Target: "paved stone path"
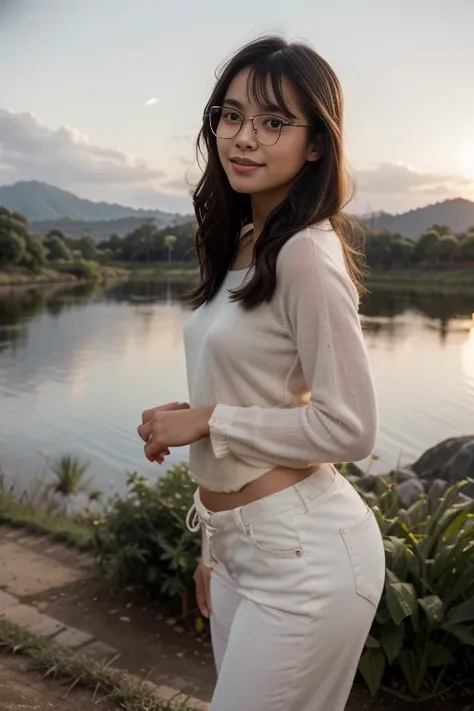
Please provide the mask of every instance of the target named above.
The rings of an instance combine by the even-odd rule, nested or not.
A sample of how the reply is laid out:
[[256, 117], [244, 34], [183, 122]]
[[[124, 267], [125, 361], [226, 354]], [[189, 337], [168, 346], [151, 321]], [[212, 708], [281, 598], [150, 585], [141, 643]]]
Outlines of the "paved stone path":
[[[105, 664], [118, 657], [117, 649], [97, 639], [93, 635], [66, 624], [41, 612], [36, 606], [25, 604], [20, 599], [42, 592], [45, 579], [49, 588], [52, 579], [57, 586], [78, 582], [86, 576], [79, 563], [76, 569], [27, 548], [29, 536], [19, 539], [17, 532], [10, 532], [2, 527], [0, 531], [1, 538], [0, 545], [0, 618], [8, 621], [36, 636], [49, 639], [55, 645]], [[209, 704], [203, 701], [185, 696], [177, 688], [145, 682], [147, 690], [156, 695], [159, 699], [167, 701], [172, 700], [178, 704], [187, 701], [189, 708], [204, 711], [209, 710]], [[142, 680], [131, 675], [132, 679], [143, 688]], [[50, 567], [45, 576], [45, 565]], [[71, 556], [78, 555], [71, 551]], [[22, 571], [20, 576], [19, 565]]]

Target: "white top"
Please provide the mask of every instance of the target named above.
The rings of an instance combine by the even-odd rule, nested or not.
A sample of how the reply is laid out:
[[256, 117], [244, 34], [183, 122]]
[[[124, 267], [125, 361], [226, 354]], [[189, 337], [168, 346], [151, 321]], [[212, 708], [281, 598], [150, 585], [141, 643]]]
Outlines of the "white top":
[[249, 270], [229, 271], [219, 291], [209, 304], [202, 305], [192, 313], [186, 325], [184, 335], [190, 407], [216, 405], [210, 420], [210, 436], [191, 444], [189, 464], [191, 474], [196, 483], [210, 490], [226, 492], [236, 491], [276, 466], [304, 469], [316, 464], [357, 461], [371, 454], [376, 434], [377, 412], [373, 383], [358, 315], [358, 293], [347, 273], [340, 239], [328, 222], [296, 233], [282, 248], [277, 259], [277, 286], [272, 301], [245, 312], [238, 303], [230, 301], [228, 290], [238, 288], [249, 274]]

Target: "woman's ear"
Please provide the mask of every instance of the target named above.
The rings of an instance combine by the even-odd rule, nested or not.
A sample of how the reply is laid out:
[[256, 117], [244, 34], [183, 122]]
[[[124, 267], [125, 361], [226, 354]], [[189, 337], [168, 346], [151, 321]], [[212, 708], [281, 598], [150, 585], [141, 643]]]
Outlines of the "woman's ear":
[[323, 153], [323, 139], [322, 134], [319, 134], [314, 141], [310, 147], [310, 150], [307, 157], [307, 162], [315, 162], [320, 159]]

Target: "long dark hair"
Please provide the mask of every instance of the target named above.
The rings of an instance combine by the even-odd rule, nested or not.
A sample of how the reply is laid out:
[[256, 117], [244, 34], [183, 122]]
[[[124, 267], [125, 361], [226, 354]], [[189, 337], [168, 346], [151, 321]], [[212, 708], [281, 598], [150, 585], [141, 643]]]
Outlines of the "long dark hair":
[[225, 64], [218, 75], [215, 87], [204, 111], [203, 124], [197, 140], [197, 152], [206, 159], [206, 167], [193, 195], [194, 207], [198, 225], [195, 243], [200, 270], [200, 283], [188, 296], [194, 308], [210, 301], [219, 289], [234, 258], [242, 227], [252, 221], [250, 195], [236, 193], [231, 187], [219, 160], [216, 139], [211, 130], [208, 115], [211, 106], [222, 105], [231, 81], [240, 71], [250, 68], [248, 92], [259, 103], [269, 105], [274, 98], [287, 111], [282, 89], [282, 78], [289, 80], [312, 128], [311, 138], [321, 141], [322, 155], [316, 162], [307, 162], [293, 181], [288, 197], [270, 214], [254, 246], [253, 275], [245, 285], [232, 293], [232, 300], [241, 302], [243, 308], [250, 309], [272, 298], [276, 285], [276, 261], [280, 249], [294, 234], [311, 225], [328, 220], [341, 239], [348, 271], [356, 286], [361, 287], [362, 261], [360, 251], [351, 245], [348, 233], [350, 220], [341, 212], [352, 195], [344, 158], [343, 143], [343, 95], [338, 79], [328, 63], [311, 48], [301, 43], [288, 43], [280, 37], [269, 36], [247, 44]]

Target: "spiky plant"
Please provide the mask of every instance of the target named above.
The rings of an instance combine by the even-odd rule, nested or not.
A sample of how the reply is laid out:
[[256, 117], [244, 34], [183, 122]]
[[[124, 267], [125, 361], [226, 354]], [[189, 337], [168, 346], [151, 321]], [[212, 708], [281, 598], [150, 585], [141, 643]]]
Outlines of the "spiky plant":
[[87, 470], [89, 466], [89, 462], [80, 462], [78, 457], [71, 455], [62, 455], [52, 464], [51, 469], [54, 475], [54, 479], [49, 486], [52, 491], [66, 497], [76, 494], [83, 490], [87, 487], [87, 483], [84, 478]]

